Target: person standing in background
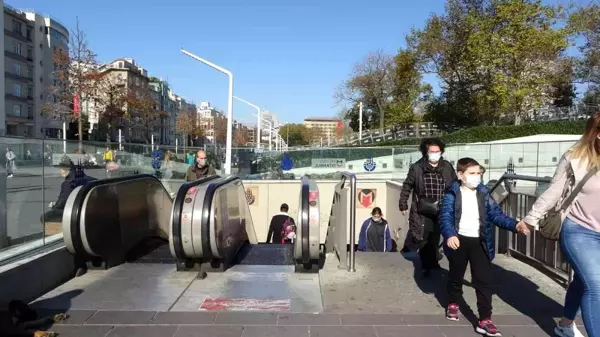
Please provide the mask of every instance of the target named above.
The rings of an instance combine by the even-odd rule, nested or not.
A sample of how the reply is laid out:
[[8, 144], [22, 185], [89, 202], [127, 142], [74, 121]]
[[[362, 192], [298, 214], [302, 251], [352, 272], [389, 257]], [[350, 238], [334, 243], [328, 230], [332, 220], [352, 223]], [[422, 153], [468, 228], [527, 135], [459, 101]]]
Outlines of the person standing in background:
[[440, 234], [440, 228], [438, 220], [439, 204], [447, 187], [458, 179], [452, 164], [442, 157], [446, 145], [440, 139], [432, 138], [422, 140], [420, 148], [423, 157], [411, 166], [407, 176], [402, 185], [402, 189], [399, 201], [399, 209], [405, 216], [409, 210], [408, 199], [412, 195], [409, 218], [409, 231], [406, 238], [403, 251], [417, 249], [420, 257], [422, 272], [424, 277], [430, 277], [430, 270], [440, 268], [438, 261]]

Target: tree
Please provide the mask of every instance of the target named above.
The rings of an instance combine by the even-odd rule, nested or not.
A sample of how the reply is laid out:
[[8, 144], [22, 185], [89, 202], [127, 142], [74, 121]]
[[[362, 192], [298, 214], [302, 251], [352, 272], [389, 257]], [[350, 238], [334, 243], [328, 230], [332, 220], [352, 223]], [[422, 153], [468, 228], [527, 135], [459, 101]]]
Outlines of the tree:
[[335, 96], [338, 103], [344, 102], [352, 104], [356, 104], [360, 101], [371, 101], [375, 103], [375, 108], [379, 117], [379, 128], [383, 130], [385, 123], [385, 113], [388, 107], [390, 99], [392, 95], [394, 82], [393, 75], [393, 58], [389, 55], [385, 54], [382, 50], [378, 50], [369, 53], [364, 59], [355, 65], [352, 73], [350, 79], [346, 80], [337, 91]]
[[181, 133], [185, 136], [186, 144], [183, 145], [187, 147], [187, 141], [190, 140], [191, 145], [195, 147], [194, 140], [203, 137], [204, 135], [199, 118], [195, 113], [188, 111], [183, 111], [178, 114], [176, 121], [176, 128], [178, 133]]
[[70, 33], [69, 50], [65, 51], [60, 49], [56, 50], [53, 56], [55, 83], [47, 89], [46, 102], [41, 111], [47, 116], [54, 117], [58, 117], [66, 121], [76, 121], [78, 124], [78, 129], [79, 149], [82, 149], [83, 133], [83, 120], [79, 106], [79, 102], [88, 100], [94, 102], [98, 92], [97, 87], [98, 83], [98, 79], [95, 75], [97, 68], [96, 54], [90, 49], [85, 34], [79, 25], [79, 20], [77, 19], [75, 29]]
[[160, 117], [168, 114], [160, 110], [158, 102], [153, 98], [149, 90], [132, 90], [128, 92], [127, 99], [127, 104], [128, 108], [125, 115], [133, 127], [141, 129], [147, 144], [151, 143], [151, 138], [155, 127], [160, 125]]
[[243, 128], [239, 128], [235, 130], [233, 142], [235, 146], [246, 146], [249, 140], [247, 129]]
[[564, 58], [559, 62], [551, 79], [552, 95], [553, 100], [552, 104], [557, 107], [568, 107], [573, 105], [573, 102], [576, 97], [576, 93], [574, 83], [575, 79], [573, 63], [573, 60], [569, 58]]
[[286, 124], [279, 129], [279, 134], [288, 145], [289, 146], [298, 146], [309, 145], [312, 138], [313, 132], [303, 124]]
[[588, 83], [595, 86], [600, 84], [600, 4], [592, 2], [587, 6], [577, 8], [570, 16], [568, 22], [570, 28], [576, 38], [580, 38], [582, 42], [578, 47], [582, 57], [577, 60], [576, 69], [576, 75], [580, 83]]
[[106, 72], [100, 72], [95, 74], [98, 80], [97, 91], [95, 95], [95, 102], [93, 102], [94, 109], [93, 113], [97, 114], [98, 122], [98, 131], [100, 135], [107, 135], [107, 139], [114, 139], [116, 136], [116, 131], [119, 127], [123, 126], [123, 122], [126, 116], [129, 100], [128, 90], [124, 84], [118, 79]]
[[215, 143], [219, 143], [223, 144], [226, 143], [227, 135], [227, 120], [224, 115], [220, 114], [217, 114], [217, 116], [215, 116], [213, 128], [214, 130], [214, 135]]

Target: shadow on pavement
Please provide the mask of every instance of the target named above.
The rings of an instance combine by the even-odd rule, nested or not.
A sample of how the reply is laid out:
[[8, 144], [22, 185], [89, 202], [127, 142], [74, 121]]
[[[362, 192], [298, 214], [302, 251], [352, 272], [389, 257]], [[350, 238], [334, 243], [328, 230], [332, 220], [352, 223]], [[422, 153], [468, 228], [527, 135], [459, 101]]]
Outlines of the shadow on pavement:
[[[553, 335], [553, 329], [556, 323], [553, 318], [562, 316], [562, 305], [539, 290], [539, 286], [527, 278], [517, 273], [494, 264], [492, 270], [495, 282], [492, 286], [494, 293], [504, 302], [525, 316], [530, 318], [549, 335]], [[446, 284], [449, 270], [443, 268], [432, 272], [430, 277], [425, 279], [422, 275], [418, 255], [413, 253], [404, 253], [403, 257], [413, 263], [414, 269], [414, 280], [422, 292], [433, 295], [444, 309], [447, 305]], [[475, 326], [478, 320], [477, 315], [468, 303], [463, 300], [459, 305], [464, 317]], [[464, 285], [468, 287], [463, 292], [475, 292], [471, 283], [464, 279]], [[475, 303], [471, 304], [476, 310]]]

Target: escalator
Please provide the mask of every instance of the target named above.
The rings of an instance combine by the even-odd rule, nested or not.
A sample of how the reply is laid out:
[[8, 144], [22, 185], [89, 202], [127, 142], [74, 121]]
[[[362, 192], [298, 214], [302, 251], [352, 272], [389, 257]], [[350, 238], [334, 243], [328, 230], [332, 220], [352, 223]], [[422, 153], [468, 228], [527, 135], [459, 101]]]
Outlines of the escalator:
[[63, 216], [63, 230], [66, 247], [73, 254], [80, 269], [95, 268], [110, 268], [123, 263], [175, 263], [176, 259], [170, 253], [168, 244], [170, 219], [173, 201], [169, 193], [156, 177], [149, 175], [135, 175], [135, 176], [98, 180], [76, 188], [68, 198]]
[[296, 272], [313, 272], [318, 270], [320, 258], [318, 196], [318, 190], [314, 182], [305, 177], [301, 181], [300, 205], [296, 224], [296, 239], [293, 244], [267, 244], [258, 242], [254, 224], [252, 219], [241, 179], [233, 176], [202, 182], [192, 182], [183, 185], [175, 198], [173, 210], [173, 223], [171, 235], [173, 239], [172, 253], [180, 262], [178, 268], [192, 268], [195, 264], [205, 271], [224, 271], [235, 265], [250, 265], [277, 266], [294, 265]]

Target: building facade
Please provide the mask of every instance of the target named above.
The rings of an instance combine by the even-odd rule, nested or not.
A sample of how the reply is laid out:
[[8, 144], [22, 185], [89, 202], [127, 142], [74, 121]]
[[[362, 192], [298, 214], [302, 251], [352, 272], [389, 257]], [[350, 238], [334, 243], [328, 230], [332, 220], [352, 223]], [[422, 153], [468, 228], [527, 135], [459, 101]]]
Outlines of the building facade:
[[204, 101], [199, 103], [197, 111], [198, 115], [198, 122], [206, 140], [210, 143], [224, 146], [226, 138], [226, 131], [227, 119], [225, 115], [210, 105], [210, 102]]
[[5, 121], [3, 125], [5, 129], [5, 134], [11, 136], [35, 136], [35, 112], [38, 108], [34, 94], [37, 83], [34, 68], [35, 55], [34, 42], [34, 25], [27, 18], [25, 13], [4, 4], [3, 10], [4, 35], [3, 39], [4, 47], [4, 85], [5, 91], [3, 96], [4, 100]]
[[338, 126], [341, 122], [340, 118], [322, 117], [309, 117], [304, 119], [304, 125], [312, 131], [312, 136], [313, 140], [322, 140], [324, 141], [334, 139], [338, 136]]

